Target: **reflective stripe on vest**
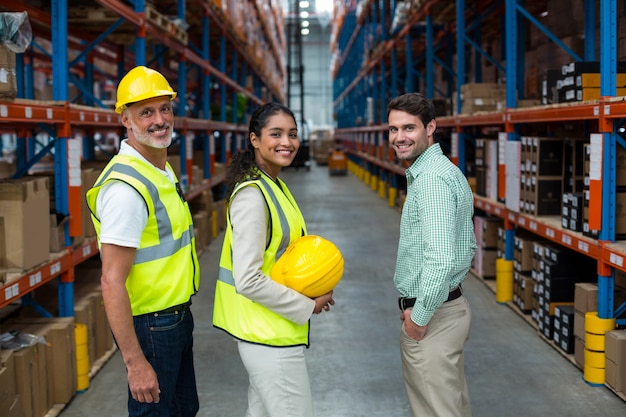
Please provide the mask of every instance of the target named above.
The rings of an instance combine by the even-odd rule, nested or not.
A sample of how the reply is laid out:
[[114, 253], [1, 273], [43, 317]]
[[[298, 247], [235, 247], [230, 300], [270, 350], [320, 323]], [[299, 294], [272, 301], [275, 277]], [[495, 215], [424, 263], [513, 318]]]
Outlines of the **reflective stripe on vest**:
[[141, 182], [147, 189], [152, 199], [156, 219], [159, 226], [158, 231], [160, 244], [149, 247], [137, 249], [134, 264], [138, 264], [148, 262], [166, 257], [174, 254], [183, 247], [190, 244], [193, 237], [193, 224], [190, 225], [189, 229], [182, 234], [180, 238], [174, 240], [172, 226], [165, 207], [159, 197], [158, 191], [154, 184], [129, 165], [118, 163], [112, 165], [96, 186], [101, 186], [104, 181], [108, 180], [111, 172], [118, 172], [132, 177]]
[[[236, 292], [232, 269], [232, 226], [228, 217], [215, 295], [213, 322], [214, 326], [227, 332], [238, 339], [271, 346], [285, 346], [308, 345], [309, 324], [299, 325], [294, 323]], [[238, 185], [233, 191], [231, 198], [244, 186], [256, 185], [263, 194], [269, 210], [272, 228], [270, 241], [264, 253], [263, 273], [268, 277], [272, 267], [278, 258], [286, 249], [291, 241], [306, 233], [304, 220], [291, 195], [282, 181], [280, 191], [277, 185], [272, 185], [269, 179], [262, 176]], [[285, 205], [289, 210], [289, 215], [285, 210]]]

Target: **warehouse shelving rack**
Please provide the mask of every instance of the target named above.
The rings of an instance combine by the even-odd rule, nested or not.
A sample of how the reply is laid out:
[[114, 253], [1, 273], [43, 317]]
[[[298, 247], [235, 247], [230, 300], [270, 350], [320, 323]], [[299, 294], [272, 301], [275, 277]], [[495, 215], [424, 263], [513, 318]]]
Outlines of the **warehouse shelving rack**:
[[[518, 128], [525, 125], [557, 123], [586, 120], [601, 137], [600, 166], [594, 166], [602, 173], [591, 181], [591, 198], [596, 215], [590, 218], [590, 227], [601, 231], [598, 240], [565, 229], [550, 219], [521, 214], [506, 208], [502, 203], [475, 195], [475, 207], [504, 220], [506, 231], [505, 259], [512, 260], [515, 228], [522, 228], [597, 260], [598, 264], [598, 314], [600, 318], [614, 318], [623, 314], [626, 305], [614, 308], [614, 269], [626, 271], [626, 244], [615, 240], [615, 162], [616, 146], [625, 146], [617, 131], [626, 118], [626, 100], [615, 96], [616, 52], [617, 33], [616, 24], [616, 1], [600, 0], [599, 15], [600, 28], [601, 100], [572, 104], [517, 108], [517, 98], [523, 99], [524, 76], [518, 68], [524, 68], [524, 56], [521, 46], [526, 20], [534, 25], [553, 42], [567, 52], [575, 61], [584, 60], [593, 61], [596, 54], [596, 5], [594, 1], [586, 0], [583, 5], [585, 14], [584, 58], [578, 56], [534, 17], [535, 10], [525, 9], [518, 0], [468, 2], [461, 0], [454, 2], [423, 1], [414, 3], [403, 26], [392, 35], [384, 13], [394, 13], [395, 2], [361, 2], [359, 10], [354, 2], [343, 2], [336, 13], [334, 65], [331, 69], [334, 80], [335, 109], [337, 117], [336, 137], [342, 140], [353, 162], [371, 176], [371, 180], [389, 183], [392, 191], [404, 176], [404, 167], [394, 161], [393, 152], [385, 146], [387, 127], [384, 123], [385, 101], [403, 91], [415, 91], [414, 77], [426, 80], [425, 95], [434, 98], [432, 74], [435, 66], [440, 66], [449, 76], [448, 92], [438, 92], [448, 97], [455, 86], [457, 116], [437, 117], [438, 128], [449, 131], [451, 139], [451, 157], [465, 173], [465, 146], [473, 141], [469, 133], [473, 128], [496, 127], [505, 132], [509, 141], [519, 140]], [[461, 115], [460, 87], [466, 83], [466, 44], [501, 71], [506, 79], [506, 110], [475, 115]], [[501, 65], [481, 49], [479, 31], [470, 32], [476, 26], [489, 24], [506, 45], [506, 68]], [[425, 33], [424, 41], [417, 42], [413, 35], [416, 26]], [[377, 31], [379, 38], [367, 37], [367, 27]], [[539, 8], [542, 2], [525, 2], [528, 7]], [[451, 49], [456, 49], [456, 72], [452, 61]], [[500, 181], [504, 181], [504, 166], [499, 166]], [[376, 41], [371, 54], [366, 53], [372, 41]], [[368, 107], [368, 97], [379, 106]], [[418, 72], [416, 68], [424, 68], [426, 75]], [[434, 20], [448, 24], [435, 26]], [[626, 320], [620, 319], [619, 324], [626, 324]]]
[[[245, 26], [256, 31], [255, 44], [249, 44], [238, 30], [243, 26], [231, 21], [217, 2], [196, 0], [158, 1], [148, 5], [142, 0], [134, 0], [131, 5], [119, 0], [97, 0], [82, 2], [78, 8], [66, 0], [52, 0], [48, 11], [26, 2], [7, 0], [0, 5], [0, 12], [27, 12], [35, 37], [51, 41], [51, 52], [34, 42], [24, 54], [17, 54], [16, 76], [19, 96], [15, 101], [0, 101], [0, 132], [14, 134], [17, 138], [17, 178], [23, 175], [50, 150], [54, 148], [55, 210], [70, 217], [66, 229], [66, 250], [51, 257], [50, 261], [31, 270], [18, 273], [11, 282], [0, 287], [0, 309], [23, 297], [25, 302], [33, 290], [54, 279], [59, 279], [59, 316], [73, 316], [73, 293], [74, 267], [98, 253], [97, 241], [91, 238], [73, 248], [71, 238], [82, 234], [80, 181], [76, 184], [76, 167], [80, 167], [80, 160], [94, 159], [95, 133], [122, 132], [118, 115], [104, 105], [101, 97], [96, 97], [92, 88], [84, 88], [85, 81], [115, 84], [132, 65], [147, 65], [160, 67], [178, 93], [177, 111], [174, 124], [181, 161], [181, 181], [185, 186], [190, 182], [194, 145], [203, 151], [204, 178], [193, 188], [185, 187], [187, 199], [193, 199], [208, 189], [220, 192], [225, 173], [215, 171], [216, 162], [227, 164], [233, 152], [240, 148], [247, 128], [236, 106], [243, 96], [246, 114], [251, 103], [258, 104], [271, 100], [284, 102], [284, 43], [281, 14], [273, 9], [263, 9], [269, 3], [256, 0], [246, 1], [247, 10], [255, 13], [255, 25]], [[34, 100], [34, 73], [45, 70], [53, 76], [52, 101]], [[46, 132], [50, 139], [41, 152], [35, 153], [35, 132]], [[68, 84], [76, 81], [79, 94], [87, 104], [75, 104], [68, 94]], [[219, 102], [218, 115], [211, 118], [211, 101]], [[95, 58], [109, 64], [106, 69], [96, 68]], [[163, 13], [171, 13], [184, 25], [177, 25]], [[82, 156], [74, 152], [82, 138]], [[68, 50], [78, 51], [70, 60]], [[269, 54], [258, 60], [258, 52]], [[76, 19], [77, 12], [85, 19]], [[217, 90], [217, 100], [211, 95]]]

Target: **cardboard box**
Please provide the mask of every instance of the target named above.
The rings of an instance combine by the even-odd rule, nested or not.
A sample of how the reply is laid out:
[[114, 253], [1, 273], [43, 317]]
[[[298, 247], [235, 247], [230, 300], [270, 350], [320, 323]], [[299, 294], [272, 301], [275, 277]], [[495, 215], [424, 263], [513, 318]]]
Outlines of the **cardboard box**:
[[612, 388], [617, 392], [624, 392], [626, 385], [626, 366], [622, 365], [621, 366], [614, 363], [610, 360], [606, 358], [605, 369], [605, 383]]
[[606, 358], [612, 360], [616, 364], [620, 365], [625, 364], [626, 366], [626, 330], [615, 330], [609, 331], [605, 333], [605, 354]]
[[50, 253], [49, 248], [49, 214], [50, 204], [48, 179], [44, 177], [26, 177], [16, 180], [0, 180], [0, 212], [4, 218], [5, 228], [5, 236], [6, 258], [5, 265], [0, 265], [0, 267], [13, 268], [24, 270], [29, 269], [47, 261]]
[[75, 322], [79, 324], [83, 324], [87, 326], [87, 341], [90, 367], [98, 358], [97, 353], [97, 311], [98, 307], [96, 301], [92, 294], [88, 294], [79, 298], [75, 298], [74, 312], [75, 316]]
[[527, 182], [526, 195], [526, 200], [530, 203], [525, 211], [529, 214], [537, 216], [550, 215], [557, 215], [561, 214], [562, 197], [563, 187], [563, 177], [537, 177], [531, 176]]
[[199, 251], [204, 249], [210, 242], [210, 220], [208, 212], [198, 212], [192, 215], [194, 224], [197, 229], [198, 234], [195, 234], [196, 244], [196, 249]]
[[497, 251], [484, 249], [479, 246], [476, 251], [476, 253], [473, 262], [473, 267], [476, 273], [480, 276], [484, 278], [494, 278], [496, 274], [495, 265], [497, 257]]
[[474, 220], [475, 228], [474, 226], [477, 244], [484, 249], [493, 249], [497, 248], [499, 239], [498, 234], [498, 228], [503, 227], [503, 219], [493, 217], [475, 216]]
[[574, 304], [575, 310], [584, 314], [585, 313], [591, 311], [597, 311], [598, 299], [598, 287], [596, 283], [576, 283], [575, 286], [574, 300]]
[[576, 364], [580, 369], [584, 369], [584, 349], [585, 351], [584, 344], [584, 340], [579, 337], [575, 337], [574, 345], [574, 356]]
[[524, 237], [518, 236], [514, 236], [514, 265], [516, 270], [520, 272], [532, 271], [533, 249], [532, 240]]
[[77, 266], [75, 270], [75, 306], [79, 310], [75, 312], [77, 322], [87, 325], [88, 329], [88, 344], [91, 364], [106, 354], [114, 345], [113, 338], [105, 311], [100, 282], [101, 272], [101, 263], [98, 257], [94, 257], [89, 260]]
[[100, 174], [102, 170], [96, 168], [81, 169], [81, 188], [82, 198], [81, 202], [82, 206], [82, 210], [81, 214], [82, 220], [82, 237], [86, 238], [95, 237], [96, 233], [93, 224], [90, 211], [86, 203], [86, 192], [92, 188]]
[[15, 380], [16, 377], [15, 372], [15, 366], [13, 356], [13, 351], [9, 350], [4, 350], [0, 352], [0, 375], [0, 410], [8, 410], [13, 404], [17, 396]]
[[77, 382], [76, 357], [74, 329], [74, 317], [40, 318], [24, 318], [7, 321], [7, 325], [17, 330], [43, 337], [47, 345], [40, 345], [42, 350], [46, 352], [47, 372], [47, 379], [48, 409], [55, 404], [68, 404], [76, 392]]
[[0, 100], [12, 100], [16, 98], [17, 94], [16, 69], [16, 56], [15, 52], [11, 50], [1, 43], [0, 44]]
[[606, 372], [605, 380], [606, 384], [613, 388], [616, 392], [622, 392], [626, 391], [626, 330], [622, 329], [609, 331], [605, 333], [605, 344]]
[[36, 344], [32, 346], [24, 348], [14, 352], [16, 380], [17, 393], [20, 399], [24, 417], [42, 417], [48, 410], [47, 406], [48, 402], [45, 381], [47, 381], [46, 356], [44, 352], [45, 346], [40, 344]]
[[[4, 224], [4, 217], [0, 216], [0, 268], [2, 268], [6, 265], [7, 261], [6, 240], [6, 234]], [[0, 283], [4, 282], [3, 275], [4, 274], [0, 274]]]
[[93, 295], [95, 306], [95, 310], [96, 318], [95, 316], [96, 328], [95, 334], [96, 340], [96, 357], [101, 358], [111, 349], [114, 347], [114, 341], [108, 320], [106, 316], [103, 299], [101, 291], [94, 291]]
[[531, 175], [540, 177], [543, 176], [562, 176], [564, 171], [564, 162], [563, 158], [564, 152], [564, 138], [532, 137], [531, 144], [530, 160], [531, 166]]
[[13, 357], [13, 351], [11, 350], [5, 349], [0, 352], [0, 394], [2, 393], [15, 395], [18, 393], [15, 389], [15, 360]]
[[585, 313], [575, 310], [574, 319], [574, 336], [583, 340], [584, 343], [585, 335]]
[[59, 252], [65, 250], [65, 224], [69, 221], [69, 217], [64, 217], [58, 214], [50, 214], [50, 245], [49, 249], [51, 253]]

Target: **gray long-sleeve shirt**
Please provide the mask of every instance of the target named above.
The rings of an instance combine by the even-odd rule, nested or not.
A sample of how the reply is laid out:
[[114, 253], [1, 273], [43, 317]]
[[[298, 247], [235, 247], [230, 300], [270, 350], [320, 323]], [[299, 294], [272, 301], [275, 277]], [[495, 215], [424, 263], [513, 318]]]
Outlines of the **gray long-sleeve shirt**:
[[276, 282], [262, 272], [264, 250], [268, 241], [269, 213], [262, 193], [256, 186], [247, 186], [237, 192], [230, 204], [229, 212], [233, 233], [232, 237], [233, 275], [237, 292], [282, 316], [300, 325], [306, 323], [313, 313], [316, 301]]

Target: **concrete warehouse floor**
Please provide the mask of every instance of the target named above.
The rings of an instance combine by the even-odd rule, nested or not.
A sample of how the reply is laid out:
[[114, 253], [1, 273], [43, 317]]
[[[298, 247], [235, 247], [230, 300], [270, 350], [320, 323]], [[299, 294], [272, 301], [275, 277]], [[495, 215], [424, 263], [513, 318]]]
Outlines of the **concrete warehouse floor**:
[[[400, 322], [396, 291], [392, 282], [401, 214], [353, 175], [329, 177], [327, 168], [313, 165], [310, 171], [292, 169], [284, 170], [282, 175], [303, 211], [309, 233], [321, 235], [333, 241], [342, 251], [345, 259], [345, 273], [335, 292], [336, 304], [332, 310], [311, 318], [311, 348], [306, 352], [317, 415], [327, 417], [409, 417], [410, 413], [402, 379], [399, 351]], [[495, 302], [495, 295], [482, 281], [470, 274], [464, 285], [473, 313], [472, 331], [466, 349], [465, 365], [474, 417], [565, 416], [626, 416], [626, 403], [606, 387], [592, 387], [583, 381], [582, 372], [538, 335], [537, 331], [509, 307]], [[246, 413], [247, 376], [239, 358], [235, 343], [228, 335], [212, 327], [212, 301], [223, 232], [201, 255], [202, 280], [200, 293], [195, 297], [192, 309], [196, 321], [195, 340], [195, 360], [201, 407], [199, 416], [243, 417]], [[88, 390], [75, 396], [61, 413], [61, 417], [107, 416], [126, 416], [126, 384], [125, 371], [117, 351], [94, 377]]]

